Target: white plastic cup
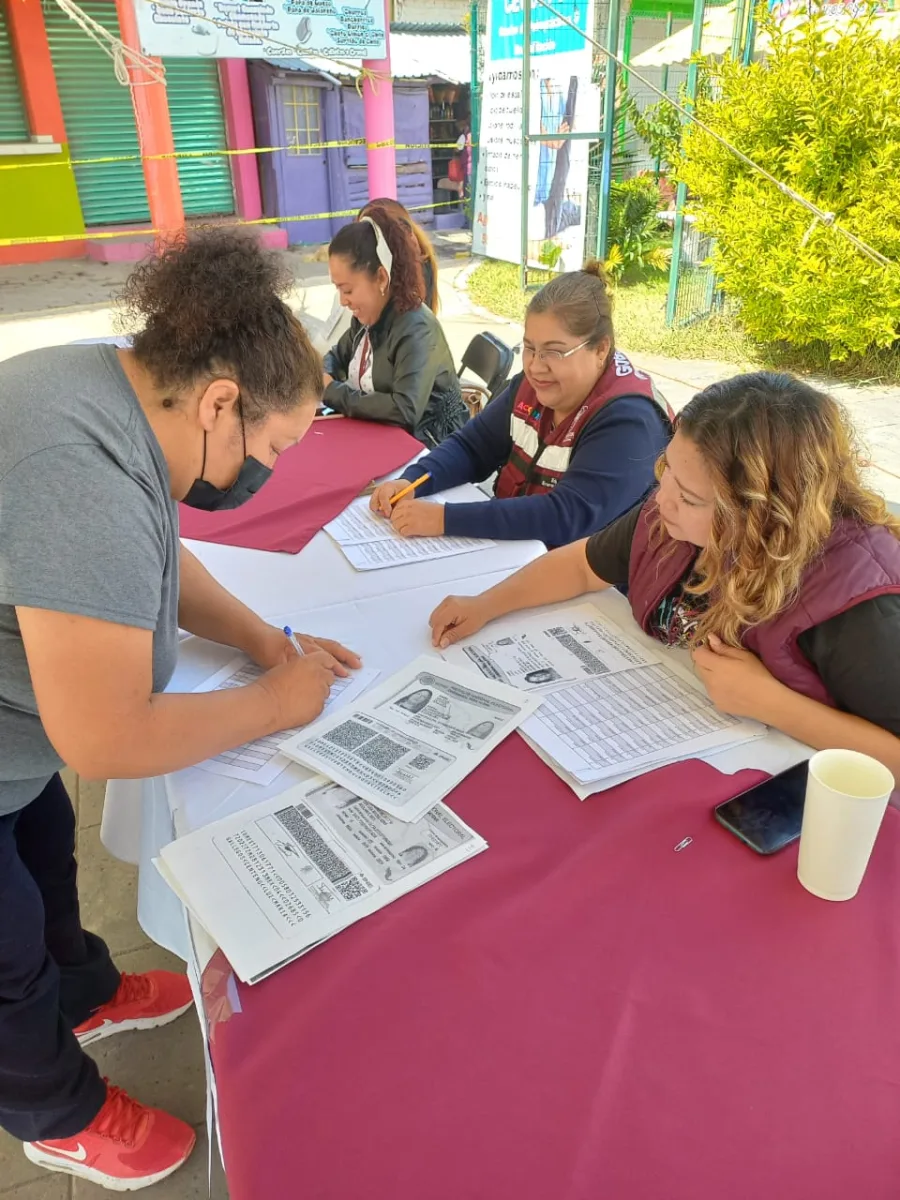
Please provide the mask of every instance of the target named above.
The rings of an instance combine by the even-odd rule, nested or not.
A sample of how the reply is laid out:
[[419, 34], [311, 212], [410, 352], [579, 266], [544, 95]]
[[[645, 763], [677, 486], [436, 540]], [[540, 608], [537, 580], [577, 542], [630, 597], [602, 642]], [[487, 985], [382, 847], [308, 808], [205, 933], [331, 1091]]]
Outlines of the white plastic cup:
[[890, 771], [875, 759], [855, 751], [832, 749], [818, 752], [809, 760], [809, 771], [802, 825], [797, 875], [803, 887], [818, 898], [843, 902], [854, 897], [860, 887], [895, 781]]

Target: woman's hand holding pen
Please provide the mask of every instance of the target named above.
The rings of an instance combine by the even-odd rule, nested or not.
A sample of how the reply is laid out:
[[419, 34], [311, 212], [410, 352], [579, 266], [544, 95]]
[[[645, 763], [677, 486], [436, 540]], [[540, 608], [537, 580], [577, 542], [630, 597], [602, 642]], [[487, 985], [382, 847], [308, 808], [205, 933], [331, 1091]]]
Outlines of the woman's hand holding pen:
[[302, 634], [294, 635], [302, 650], [299, 655], [284, 630], [273, 626], [266, 626], [266, 634], [253, 654], [254, 661], [268, 669], [258, 682], [275, 704], [275, 728], [279, 730], [307, 724], [321, 714], [336, 676], [348, 676], [349, 670], [361, 667], [360, 657], [336, 641], [316, 638]]
[[384, 482], [376, 487], [370, 499], [370, 510], [374, 513], [389, 519], [392, 515], [393, 510], [391, 500], [408, 486], [406, 480], [400, 479], [395, 479]]
[[[259, 635], [253, 646], [246, 649], [258, 666], [268, 669], [273, 668], [298, 657], [297, 652], [292, 646], [283, 628], [262, 623]], [[362, 665], [359, 656], [339, 643], [330, 639], [317, 638], [303, 634], [295, 634], [296, 638], [305, 657], [323, 650], [335, 660], [334, 675], [347, 676], [348, 668], [357, 669]]]

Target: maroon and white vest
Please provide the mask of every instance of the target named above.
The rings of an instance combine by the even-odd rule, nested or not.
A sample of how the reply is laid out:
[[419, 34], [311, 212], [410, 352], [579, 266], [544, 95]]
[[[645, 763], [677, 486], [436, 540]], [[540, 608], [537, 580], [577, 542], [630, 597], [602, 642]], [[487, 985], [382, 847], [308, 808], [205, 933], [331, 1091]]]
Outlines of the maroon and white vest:
[[640, 396], [658, 405], [669, 424], [674, 414], [655, 388], [649, 376], [635, 368], [623, 353], [616, 351], [591, 393], [579, 408], [554, 427], [553, 411], [540, 403], [531, 384], [523, 377], [511, 409], [510, 430], [513, 446], [508, 462], [500, 471], [494, 491], [496, 497], [504, 498], [547, 493], [553, 489], [566, 472], [580, 434], [598, 412], [615, 399], [625, 396]]
[[[890, 530], [880, 526], [865, 526], [851, 519], [838, 518], [819, 556], [804, 571], [797, 596], [792, 603], [769, 621], [746, 630], [742, 639], [744, 647], [757, 655], [773, 676], [791, 689], [823, 703], [834, 705], [817, 672], [800, 650], [798, 639], [802, 633], [845, 611], [864, 600], [884, 594], [900, 594], [900, 543]], [[659, 517], [654, 496], [644, 504], [636, 525], [629, 563], [629, 597], [634, 617], [647, 633], [662, 599], [672, 593], [691, 568], [697, 554], [697, 547], [659, 532]]]

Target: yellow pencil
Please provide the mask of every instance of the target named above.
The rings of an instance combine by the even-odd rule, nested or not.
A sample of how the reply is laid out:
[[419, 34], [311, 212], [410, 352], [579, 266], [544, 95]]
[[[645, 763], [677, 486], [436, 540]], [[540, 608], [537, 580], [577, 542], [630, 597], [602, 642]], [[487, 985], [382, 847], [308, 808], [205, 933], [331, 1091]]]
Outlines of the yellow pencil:
[[408, 485], [389, 499], [392, 507], [399, 501], [407, 496], [431, 478], [430, 473], [426, 473]]

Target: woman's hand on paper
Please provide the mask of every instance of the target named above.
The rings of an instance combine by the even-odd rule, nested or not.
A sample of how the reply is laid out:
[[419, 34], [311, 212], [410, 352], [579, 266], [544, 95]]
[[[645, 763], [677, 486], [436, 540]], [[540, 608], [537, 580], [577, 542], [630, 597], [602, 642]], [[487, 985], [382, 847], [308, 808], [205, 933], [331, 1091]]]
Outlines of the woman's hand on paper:
[[370, 508], [372, 512], [387, 518], [391, 518], [393, 510], [390, 501], [393, 496], [408, 486], [408, 481], [403, 479], [395, 479], [384, 482], [376, 487], [370, 499]]
[[[254, 661], [260, 666], [269, 669], [276, 667], [299, 657], [282, 629], [265, 623], [260, 632], [259, 638], [249, 652]], [[347, 668], [357, 669], [362, 665], [359, 656], [339, 643], [330, 639], [317, 638], [303, 634], [296, 634], [297, 639], [306, 657], [322, 651], [335, 660], [334, 675], [345, 676], [349, 673]]]
[[278, 731], [308, 724], [321, 714], [326, 703], [336, 674], [347, 674], [334, 656], [323, 650], [299, 656], [288, 643], [291, 652], [283, 663], [267, 671], [254, 686], [259, 686], [267, 692], [275, 703], [275, 722], [274, 729]]
[[432, 502], [410, 498], [399, 501], [394, 507], [391, 514], [391, 522], [395, 530], [403, 537], [429, 537], [442, 536], [444, 532], [444, 506]]
[[716, 709], [731, 715], [766, 722], [774, 691], [783, 687], [755, 655], [748, 651], [728, 646], [715, 635], [710, 634], [706, 645], [695, 648], [691, 653], [697, 673]]
[[478, 596], [449, 596], [432, 613], [430, 618], [433, 646], [443, 649], [476, 633], [493, 618], [484, 599]]

